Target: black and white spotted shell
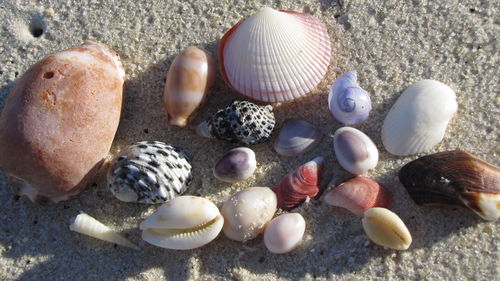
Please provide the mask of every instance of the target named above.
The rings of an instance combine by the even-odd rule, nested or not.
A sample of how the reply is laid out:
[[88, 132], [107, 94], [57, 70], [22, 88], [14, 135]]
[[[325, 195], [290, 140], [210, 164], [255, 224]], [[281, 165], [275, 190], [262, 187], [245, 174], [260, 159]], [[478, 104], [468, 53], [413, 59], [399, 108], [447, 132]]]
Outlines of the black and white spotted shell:
[[192, 167], [186, 155], [178, 149], [170, 145], [157, 141], [149, 142], [143, 141], [134, 144], [126, 148], [114, 158], [108, 172], [107, 176], [108, 186], [115, 197], [122, 201], [152, 204], [165, 202], [185, 192], [192, 179]]
[[260, 106], [247, 101], [235, 101], [225, 108], [220, 110], [207, 120], [198, 126], [198, 133], [207, 137], [214, 137], [218, 139], [234, 142], [241, 142], [247, 144], [256, 144], [261, 143], [269, 139], [274, 129], [275, 123], [275, 118], [270, 105], [264, 106]]

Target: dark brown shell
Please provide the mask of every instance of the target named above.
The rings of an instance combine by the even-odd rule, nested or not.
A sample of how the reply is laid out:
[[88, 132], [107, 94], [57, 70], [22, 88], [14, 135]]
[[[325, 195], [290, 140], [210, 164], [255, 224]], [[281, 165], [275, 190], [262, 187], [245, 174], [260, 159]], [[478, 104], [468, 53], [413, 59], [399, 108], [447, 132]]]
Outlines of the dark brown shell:
[[[422, 157], [411, 162], [402, 167], [399, 173], [399, 179], [408, 191], [411, 197], [417, 204], [424, 205], [447, 205], [468, 207], [485, 219], [490, 220], [495, 220], [500, 214], [500, 202], [498, 202], [500, 195], [500, 169], [492, 164], [486, 162], [467, 152], [459, 150], [442, 152]], [[488, 199], [489, 205], [497, 215], [491, 214], [491, 208], [488, 215], [484, 207], [484, 199]]]

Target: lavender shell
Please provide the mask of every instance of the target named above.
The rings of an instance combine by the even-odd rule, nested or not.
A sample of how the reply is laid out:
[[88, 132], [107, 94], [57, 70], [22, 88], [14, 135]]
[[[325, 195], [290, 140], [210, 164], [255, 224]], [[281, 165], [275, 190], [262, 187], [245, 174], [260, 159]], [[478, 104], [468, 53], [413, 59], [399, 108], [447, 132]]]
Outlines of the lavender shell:
[[328, 106], [331, 113], [339, 122], [349, 126], [358, 124], [367, 119], [372, 107], [369, 93], [358, 86], [357, 79], [357, 71], [351, 71], [342, 75], [335, 81], [330, 90], [328, 98]]

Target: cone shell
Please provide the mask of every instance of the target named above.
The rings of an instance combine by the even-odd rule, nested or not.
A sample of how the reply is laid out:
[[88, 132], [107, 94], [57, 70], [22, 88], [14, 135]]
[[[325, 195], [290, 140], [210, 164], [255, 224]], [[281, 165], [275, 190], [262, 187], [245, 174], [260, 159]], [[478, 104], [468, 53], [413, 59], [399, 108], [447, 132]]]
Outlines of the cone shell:
[[17, 80], [16, 84], [9, 96], [0, 118], [0, 165], [6, 174], [10, 175], [21, 183], [21, 194], [26, 195], [32, 200], [49, 200], [55, 202], [68, 199], [68, 197], [77, 193], [96, 175], [109, 151], [118, 126], [121, 110], [124, 78], [125, 74], [118, 54], [108, 47], [98, 42], [86, 41], [82, 46], [74, 47], [48, 56], [33, 66]]
[[440, 82], [432, 80], [422, 80], [412, 85], [404, 91], [390, 110], [385, 119], [382, 128], [382, 142], [389, 153], [396, 155], [410, 155], [427, 151], [437, 144], [443, 139], [448, 123], [457, 110], [457, 105], [455, 92], [448, 86]]
[[193, 196], [179, 196], [163, 204], [159, 209], [140, 224], [140, 229], [143, 230], [142, 237], [145, 241], [156, 246], [169, 249], [186, 250], [200, 247], [215, 239], [220, 232], [224, 223], [224, 219], [215, 204], [205, 198]]
[[365, 210], [375, 207], [383, 207], [389, 209], [391, 208], [393, 200], [393, 194], [380, 184], [373, 180], [359, 176], [350, 179], [344, 182], [327, 192], [323, 199], [324, 202], [330, 205], [347, 209], [357, 216], [362, 218]]
[[222, 38], [219, 49], [219, 57], [222, 75], [225, 81], [238, 92], [256, 100], [271, 102], [278, 102], [291, 100], [303, 96], [316, 87], [326, 73], [331, 56], [330, 40], [325, 25], [311, 15], [290, 11], [281, 10], [277, 11], [271, 8], [264, 8], [255, 14], [241, 21], [229, 30]]
[[275, 218], [269, 223], [264, 232], [264, 237], [263, 239], [267, 249], [271, 252], [277, 254], [283, 254], [292, 251], [302, 240], [305, 230], [306, 224], [304, 218], [299, 213], [286, 213], [288, 214], [283, 214]]
[[243, 242], [257, 237], [264, 229], [267, 224], [273, 217], [276, 211], [277, 201], [275, 193], [269, 187], [251, 187], [238, 192], [229, 198], [224, 204], [221, 211], [225, 221], [223, 229], [224, 234], [230, 239]]
[[184, 128], [195, 115], [199, 109], [206, 101], [215, 78], [215, 68], [213, 60], [209, 53], [201, 49], [191, 46], [186, 49], [174, 59], [168, 73], [164, 91], [163, 100], [164, 107], [169, 124], [179, 126]]
[[337, 160], [342, 167], [349, 172], [356, 175], [362, 174], [375, 167], [378, 162], [378, 151], [372, 140], [365, 134], [359, 130], [351, 127], [342, 127], [337, 130], [334, 135], [334, 149]]
[[223, 109], [218, 110], [214, 115], [202, 123], [198, 125], [197, 130], [198, 134], [205, 137], [214, 137], [218, 139], [225, 140], [232, 142], [241, 142], [245, 144], [256, 144], [264, 142], [270, 138], [275, 126], [275, 120], [271, 105], [262, 106], [246, 101], [234, 101], [232, 104]]
[[277, 185], [273, 190], [276, 194], [278, 201], [278, 207], [287, 210], [297, 206], [308, 198], [312, 198], [318, 195], [321, 172], [324, 162], [324, 157], [316, 157], [316, 158], [304, 164], [295, 170], [286, 175]]
[[192, 167], [186, 155], [177, 148], [162, 142], [156, 141], [143, 141], [134, 144], [123, 149], [120, 153], [116, 155], [111, 164], [107, 174], [108, 186], [110, 190], [117, 199], [126, 202], [132, 202], [149, 204], [162, 203], [182, 194], [185, 192], [192, 180]]
[[492, 164], [488, 163], [465, 151], [456, 150], [452, 151], [442, 152], [422, 157], [410, 162], [401, 168], [399, 175], [399, 179], [409, 193], [411, 197], [417, 204], [424, 205], [441, 205], [460, 206], [467, 207], [486, 220], [492, 221], [497, 220], [500, 216], [500, 169]]

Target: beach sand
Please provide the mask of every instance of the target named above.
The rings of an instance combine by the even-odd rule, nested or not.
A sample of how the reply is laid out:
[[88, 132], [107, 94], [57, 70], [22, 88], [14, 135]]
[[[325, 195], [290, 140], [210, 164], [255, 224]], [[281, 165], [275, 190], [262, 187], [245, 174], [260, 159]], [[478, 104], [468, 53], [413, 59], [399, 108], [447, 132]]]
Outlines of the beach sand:
[[[499, 60], [500, 10], [498, 1], [399, 1], [395, 0], [311, 1], [208, 1], [61, 1], [4, 0], [0, 5], [1, 28], [0, 33], [0, 109], [18, 77], [32, 65], [49, 54], [93, 39], [105, 43], [120, 54], [126, 71], [125, 98], [120, 124], [111, 153], [116, 153], [121, 147], [142, 140], [160, 140], [180, 147], [192, 158], [194, 180], [187, 193], [209, 198], [219, 206], [234, 192], [252, 186], [273, 186], [289, 171], [319, 155], [326, 158], [321, 188], [340, 183], [351, 176], [339, 166], [333, 154], [331, 134], [342, 125], [332, 117], [327, 108], [328, 87], [341, 73], [357, 69], [360, 85], [370, 93], [373, 107], [370, 117], [358, 127], [373, 139], [380, 153], [379, 166], [365, 175], [377, 180], [394, 193], [394, 210], [405, 222], [413, 237], [413, 243], [407, 252], [386, 249], [370, 242], [364, 233], [360, 219], [345, 210], [328, 206], [312, 200], [293, 210], [303, 215], [306, 221], [306, 231], [302, 245], [287, 255], [274, 255], [267, 251], [261, 237], [242, 243], [227, 239], [223, 234], [206, 246], [188, 251], [175, 251], [155, 247], [142, 241], [138, 224], [158, 207], [123, 203], [115, 199], [106, 187], [103, 174], [76, 198], [54, 205], [37, 205], [14, 195], [4, 174], [0, 172], [0, 280], [493, 280], [500, 276], [499, 223], [483, 221], [469, 210], [458, 208], [417, 207], [397, 178], [397, 172], [402, 165], [421, 156], [441, 151], [460, 149], [468, 151], [493, 164], [499, 165]], [[221, 36], [241, 19], [266, 6], [310, 13], [326, 24], [331, 38], [333, 58], [327, 74], [315, 90], [302, 99], [273, 105], [279, 128], [286, 118], [302, 118], [321, 128], [324, 138], [318, 147], [302, 156], [291, 158], [280, 156], [272, 149], [272, 141], [253, 146], [258, 162], [256, 173], [248, 180], [235, 184], [222, 183], [212, 176], [212, 168], [217, 158], [237, 145], [195, 136], [194, 126], [235, 99], [246, 99], [231, 90], [218, 75], [212, 96], [189, 126], [182, 129], [167, 125], [161, 102], [167, 70], [176, 54], [191, 45], [204, 48], [215, 55]], [[388, 153], [381, 144], [380, 130], [386, 114], [404, 89], [421, 79], [434, 79], [448, 84], [457, 94], [458, 110], [448, 127], [444, 140], [430, 151], [413, 156], [397, 157]], [[120, 247], [69, 231], [69, 221], [81, 211], [85, 212], [120, 232], [141, 247], [140, 252]]]

